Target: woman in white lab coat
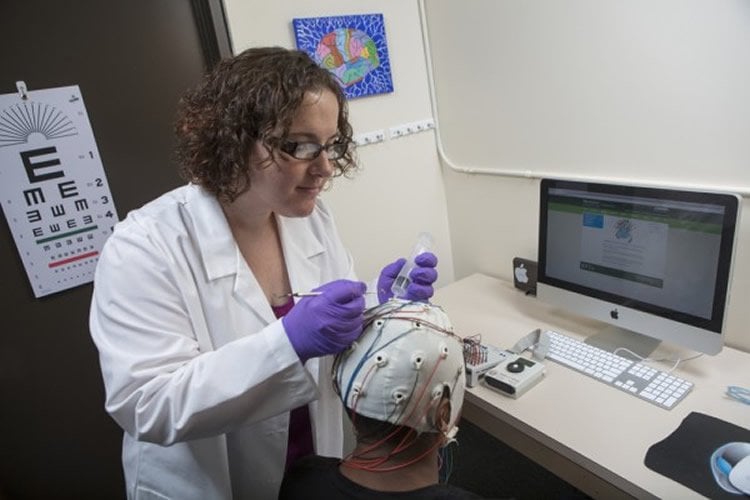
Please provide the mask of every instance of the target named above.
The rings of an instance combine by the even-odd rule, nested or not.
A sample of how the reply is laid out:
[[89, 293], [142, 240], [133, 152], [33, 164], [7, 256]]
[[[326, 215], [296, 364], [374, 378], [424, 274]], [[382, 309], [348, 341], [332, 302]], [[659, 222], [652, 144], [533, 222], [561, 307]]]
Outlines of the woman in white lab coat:
[[[366, 285], [356, 280], [351, 258], [338, 236], [331, 213], [317, 195], [333, 177], [353, 170], [352, 135], [344, 95], [332, 75], [301, 52], [277, 48], [253, 48], [222, 62], [181, 101], [177, 126], [178, 158], [189, 183], [130, 213], [116, 228], [103, 250], [97, 268], [90, 317], [90, 330], [99, 352], [106, 393], [106, 409], [124, 430], [122, 458], [128, 499], [275, 499], [286, 465], [309, 453], [341, 457], [343, 441], [341, 407], [331, 387], [331, 356], [349, 346], [361, 334]], [[425, 253], [418, 259], [406, 299], [429, 299], [437, 275], [435, 255]], [[391, 284], [405, 261], [401, 259], [385, 266], [376, 284], [379, 302], [389, 299]], [[293, 298], [289, 293], [314, 290], [320, 294]]]

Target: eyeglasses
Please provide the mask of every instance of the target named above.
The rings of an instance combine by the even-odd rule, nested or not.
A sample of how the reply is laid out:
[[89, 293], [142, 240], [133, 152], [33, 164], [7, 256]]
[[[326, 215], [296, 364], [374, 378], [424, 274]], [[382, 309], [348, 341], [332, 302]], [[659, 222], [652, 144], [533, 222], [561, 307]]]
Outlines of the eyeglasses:
[[280, 150], [296, 159], [303, 160], [313, 160], [317, 158], [324, 149], [329, 160], [337, 160], [343, 157], [346, 153], [349, 147], [349, 143], [344, 141], [336, 142], [326, 145], [322, 145], [315, 142], [298, 142], [287, 140], [281, 142], [279, 146]]

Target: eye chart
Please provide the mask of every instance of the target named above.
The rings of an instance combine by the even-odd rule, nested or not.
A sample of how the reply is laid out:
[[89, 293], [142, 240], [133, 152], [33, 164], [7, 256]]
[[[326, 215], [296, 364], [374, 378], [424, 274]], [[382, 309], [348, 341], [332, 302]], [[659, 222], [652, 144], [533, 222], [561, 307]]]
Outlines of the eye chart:
[[23, 82], [17, 82], [18, 93], [0, 95], [0, 202], [36, 298], [91, 282], [100, 251], [118, 218], [79, 87], [73, 86], [28, 91]]

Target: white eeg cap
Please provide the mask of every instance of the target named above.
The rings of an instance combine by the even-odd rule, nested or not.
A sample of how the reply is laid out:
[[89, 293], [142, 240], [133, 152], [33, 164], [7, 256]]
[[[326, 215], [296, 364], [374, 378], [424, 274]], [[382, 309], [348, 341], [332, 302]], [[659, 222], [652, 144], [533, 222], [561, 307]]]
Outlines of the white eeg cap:
[[462, 339], [452, 334], [452, 326], [447, 316], [439, 307], [426, 303], [392, 299], [386, 303], [366, 311], [365, 329], [359, 339], [348, 350], [337, 355], [333, 368], [336, 387], [345, 406], [358, 414], [378, 420], [410, 427], [420, 432], [441, 432], [436, 426], [435, 411], [446, 387], [450, 392], [451, 414], [448, 435], [456, 433], [454, 429], [463, 402], [465, 387], [465, 371]]

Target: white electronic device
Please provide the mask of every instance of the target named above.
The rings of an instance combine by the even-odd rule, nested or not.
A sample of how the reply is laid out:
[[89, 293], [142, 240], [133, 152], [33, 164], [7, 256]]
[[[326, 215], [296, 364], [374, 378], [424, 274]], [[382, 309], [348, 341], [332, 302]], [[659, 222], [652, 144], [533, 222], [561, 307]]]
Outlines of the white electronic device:
[[[536, 329], [518, 340], [512, 348], [506, 351], [507, 355], [504, 360], [485, 374], [484, 379], [487, 386], [509, 397], [518, 398], [541, 380], [545, 373], [543, 361], [549, 349], [550, 339], [548, 335], [540, 329]], [[527, 349], [531, 350], [533, 354], [533, 360], [524, 357], [520, 354]]]
[[737, 495], [745, 494], [750, 496], [750, 443], [746, 442], [731, 442], [717, 448], [712, 455], [710, 461], [713, 474], [715, 479], [721, 488], [730, 493]]
[[711, 355], [718, 353], [723, 345], [737, 235], [741, 234], [739, 215], [742, 210], [742, 197], [732, 193], [704, 192], [678, 188], [541, 179], [540, 196], [537, 281], [537, 297], [543, 302], [583, 316], [609, 323], [611, 327], [587, 338], [586, 342], [611, 352], [622, 346], [646, 358], [663, 341]]
[[464, 341], [464, 352], [466, 375], [466, 385], [471, 388], [477, 385], [482, 377], [491, 369], [505, 360], [512, 354], [505, 350], [494, 346], [475, 341]]
[[487, 372], [484, 377], [486, 385], [509, 397], [517, 398], [541, 381], [545, 373], [545, 369], [543, 363], [531, 360], [522, 356], [509, 352], [505, 360]]

